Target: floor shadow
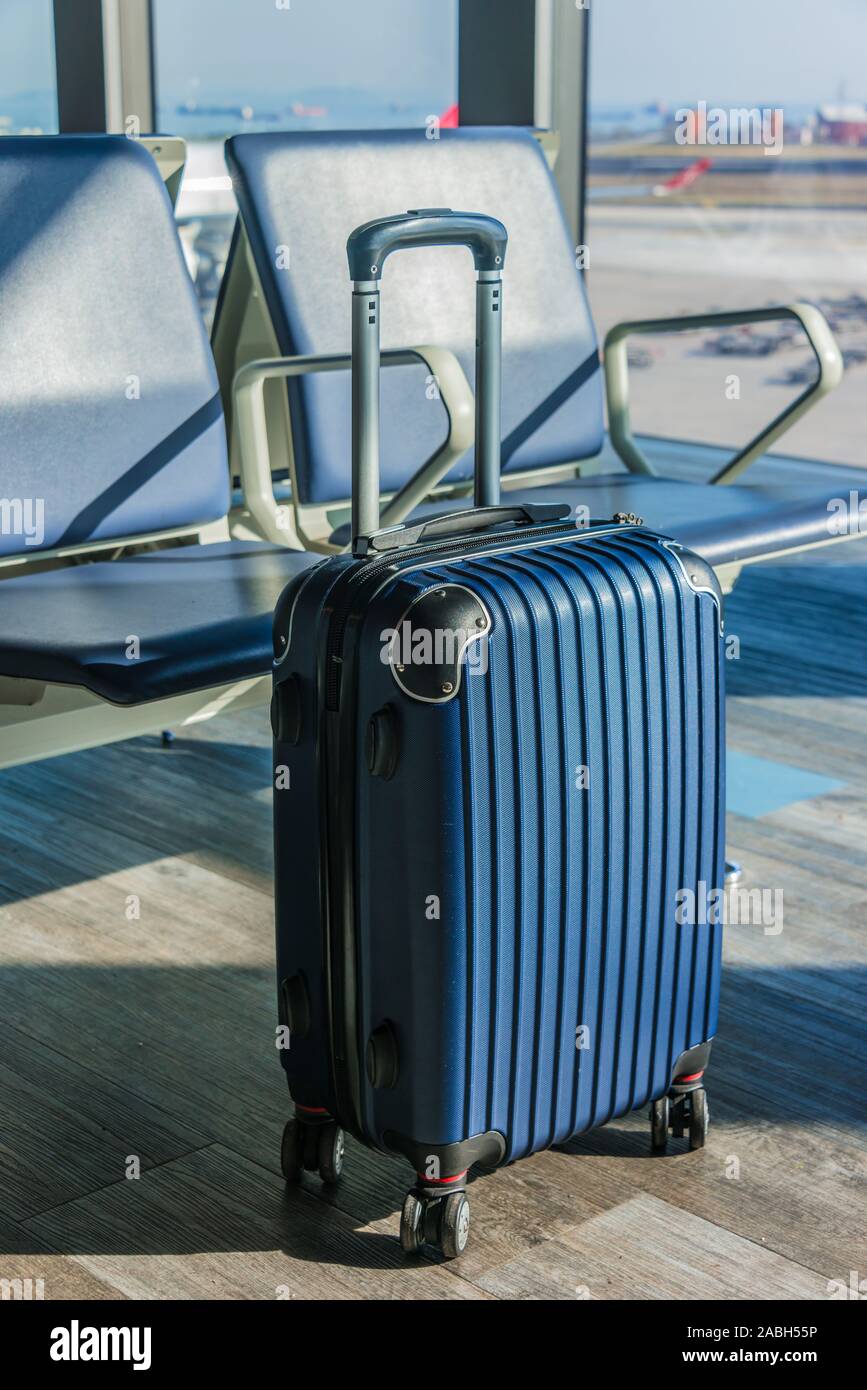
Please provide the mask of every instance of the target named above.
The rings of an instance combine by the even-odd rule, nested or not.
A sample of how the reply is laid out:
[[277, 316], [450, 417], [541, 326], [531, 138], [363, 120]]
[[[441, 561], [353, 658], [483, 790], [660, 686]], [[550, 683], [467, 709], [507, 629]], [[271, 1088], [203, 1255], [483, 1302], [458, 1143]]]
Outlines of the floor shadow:
[[867, 543], [855, 540], [830, 548], [828, 552], [746, 567], [726, 603], [726, 683], [729, 696], [819, 697], [829, 700], [867, 697]]
[[[279, 1136], [290, 1107], [273, 1046], [273, 980], [270, 970], [239, 967], [125, 967], [12, 965], [0, 971], [0, 1113], [7, 1117], [0, 1156], [1, 1210], [17, 1242], [72, 1255], [160, 1255], [281, 1250], [292, 1258], [362, 1268], [392, 1264], [395, 1244], [368, 1226], [396, 1214], [412, 1175], [402, 1159], [368, 1153], [352, 1140], [345, 1184], [330, 1192], [312, 1178], [287, 1193], [278, 1170]], [[829, 1157], [841, 1132], [861, 1144], [867, 1116], [852, 1071], [867, 1042], [867, 967], [847, 965], [823, 967], [726, 968], [719, 1034], [708, 1077], [715, 1125], [737, 1129], [759, 1124], [765, 1134], [797, 1124], [827, 1135]], [[644, 1117], [636, 1114], [573, 1140], [563, 1148], [576, 1157], [576, 1182], [580, 1180], [580, 1155], [620, 1156], [641, 1164], [649, 1161]], [[763, 1079], [761, 1112], [755, 1108], [757, 1058]], [[130, 1155], [141, 1159], [141, 1177], [125, 1176]]]
[[196, 855], [238, 871], [239, 877], [249, 880], [252, 871], [270, 877], [272, 864], [271, 747], [188, 737], [179, 733], [170, 747], [163, 747], [159, 734], [0, 771], [0, 907], [174, 856]]

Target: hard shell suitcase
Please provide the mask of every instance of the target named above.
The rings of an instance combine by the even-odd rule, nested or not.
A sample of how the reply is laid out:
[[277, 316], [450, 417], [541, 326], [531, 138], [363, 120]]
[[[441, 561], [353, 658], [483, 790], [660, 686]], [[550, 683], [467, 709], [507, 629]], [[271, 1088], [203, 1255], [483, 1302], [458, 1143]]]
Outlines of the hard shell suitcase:
[[[466, 1178], [472, 1164], [510, 1162], [650, 1103], [652, 1146], [664, 1150], [671, 1131], [703, 1146], [709, 1115], [702, 1081], [717, 1020], [721, 943], [724, 729], [721, 592], [707, 563], [629, 517], [580, 525], [559, 507], [499, 506], [499, 351], [506, 230], [490, 218], [437, 208], [365, 225], [348, 239], [353, 295], [353, 553], [327, 559], [286, 588], [275, 613], [274, 728], [277, 955], [281, 1056], [296, 1109], [284, 1132], [282, 1162], [287, 1181], [315, 1169], [327, 1183], [340, 1178], [345, 1129], [370, 1146], [406, 1155], [417, 1175], [401, 1214], [401, 1242], [408, 1252], [430, 1242], [452, 1257], [464, 1249], [470, 1225]], [[470, 246], [477, 268], [476, 509], [378, 531], [379, 282], [385, 257], [400, 247], [451, 243]]]

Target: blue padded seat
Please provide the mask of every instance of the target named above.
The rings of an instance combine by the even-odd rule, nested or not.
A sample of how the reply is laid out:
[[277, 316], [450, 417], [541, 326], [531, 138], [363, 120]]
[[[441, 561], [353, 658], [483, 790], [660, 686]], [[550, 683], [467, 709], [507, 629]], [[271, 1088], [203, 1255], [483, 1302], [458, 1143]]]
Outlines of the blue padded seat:
[[[154, 530], [195, 527], [227, 515], [229, 487], [225, 429], [214, 364], [176, 232], [170, 202], [150, 153], [124, 136], [40, 137], [0, 139], [0, 485], [5, 503], [0, 554], [34, 556], [45, 548], [140, 536]], [[0, 675], [84, 687], [107, 700], [130, 704], [212, 687], [267, 672], [271, 662], [271, 618], [277, 598], [290, 577], [317, 561], [312, 555], [256, 543], [179, 546], [113, 560], [98, 558], [58, 568], [0, 567]], [[37, 503], [41, 501], [44, 533], [36, 533]], [[29, 535], [12, 523], [17, 515], [27, 518]], [[138, 637], [139, 654], [132, 658], [129, 637]]]
[[[787, 484], [782, 482], [714, 487], [698, 482], [623, 473], [593, 476], [580, 480], [502, 493], [504, 503], [519, 496], [522, 501], [586, 506], [593, 520], [611, 518], [618, 512], [635, 513], [651, 528], [671, 537], [703, 556], [713, 566], [745, 562], [781, 551], [823, 544], [830, 540], [828, 499], [848, 495], [848, 485], [842, 489], [837, 470], [819, 468], [823, 482]], [[439, 513], [455, 511], [454, 500], [427, 503], [412, 512], [407, 524]], [[330, 539], [337, 545], [349, 544], [349, 524], [337, 528]], [[852, 472], [851, 485], [856, 485], [856, 474]], [[857, 476], [863, 486], [864, 475]]]
[[[20, 575], [0, 582], [0, 674], [41, 681], [80, 686], [115, 704], [135, 704], [217, 686], [266, 673], [271, 665], [273, 611], [281, 591], [293, 576], [314, 564], [319, 556], [255, 542], [232, 542], [177, 547], [66, 568]], [[138, 657], [130, 656], [129, 636], [139, 638]]]
[[[503, 330], [503, 471], [562, 463], [597, 453], [603, 440], [602, 389], [595, 332], [554, 183], [538, 141], [521, 129], [480, 128], [442, 131], [440, 141], [427, 141], [421, 131], [281, 133], [240, 135], [227, 141], [227, 161], [281, 354], [350, 351], [350, 288], [345, 244], [350, 230], [370, 218], [414, 207], [453, 206], [500, 216], [509, 230]], [[474, 270], [471, 256], [460, 248], [425, 248], [390, 259], [382, 286], [382, 341], [385, 348], [435, 343], [454, 350], [472, 383], [475, 351]], [[302, 503], [327, 503], [348, 497], [350, 473], [350, 385], [348, 373], [303, 378], [289, 385], [299, 493]], [[429, 391], [425, 366], [393, 368], [382, 374], [382, 487], [395, 491], [442, 442], [448, 429], [444, 408]], [[454, 466], [452, 479], [472, 474], [470, 454]]]
[[0, 447], [4, 496], [40, 501], [45, 533], [30, 530], [38, 544], [23, 546], [21, 537], [0, 531], [0, 556], [206, 523], [226, 515], [229, 494], [225, 434], [215, 368], [174, 224], [170, 203], [153, 158], [138, 142], [122, 136], [5, 137], [0, 143]]
[[[242, 216], [281, 351], [286, 354], [349, 351], [350, 315], [346, 238], [357, 223], [413, 207], [452, 206], [487, 212], [503, 220], [510, 234], [505, 271], [503, 417], [504, 472], [580, 460], [599, 454], [603, 438], [602, 389], [594, 329], [554, 183], [537, 140], [522, 129], [460, 128], [428, 142], [419, 131], [247, 134], [229, 140], [226, 153]], [[505, 492], [508, 498], [587, 504], [596, 518], [630, 510], [720, 565], [828, 541], [828, 500], [840, 495], [838, 481], [786, 477], [772, 483], [720, 487], [626, 473], [617, 461], [615, 473]], [[474, 343], [472, 259], [459, 249], [424, 249], [391, 259], [383, 278], [382, 341], [389, 348], [431, 343], [455, 350], [472, 382]], [[350, 400], [348, 376], [341, 373], [292, 383], [290, 393], [300, 502], [327, 502], [348, 496], [350, 472]], [[425, 368], [394, 368], [382, 374], [383, 491], [394, 491], [416, 470], [445, 435], [444, 412], [426, 393]], [[428, 503], [413, 516], [454, 509], [460, 502]], [[470, 459], [466, 457], [451, 476], [470, 474]], [[345, 525], [331, 535], [336, 544], [349, 539]]]

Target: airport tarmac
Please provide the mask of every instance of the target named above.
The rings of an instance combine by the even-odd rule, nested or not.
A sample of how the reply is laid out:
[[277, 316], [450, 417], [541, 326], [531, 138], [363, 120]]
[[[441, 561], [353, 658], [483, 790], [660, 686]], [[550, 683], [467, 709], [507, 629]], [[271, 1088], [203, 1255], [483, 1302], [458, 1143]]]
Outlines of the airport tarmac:
[[[589, 205], [587, 286], [600, 338], [619, 321], [784, 304], [801, 298], [825, 305], [867, 292], [867, 213], [850, 211], [727, 208], [665, 205], [628, 206], [620, 203]], [[786, 383], [788, 371], [807, 366], [813, 359], [803, 336], [765, 357], [711, 354], [705, 345], [719, 333], [712, 331], [635, 339], [636, 357], [647, 362], [630, 373], [634, 429], [644, 433], [740, 447], [803, 390], [806, 383]], [[859, 466], [867, 466], [867, 362], [850, 361], [841, 385], [788, 433], [779, 446], [781, 452]], [[842, 351], [856, 355], [867, 346], [867, 310], [833, 311], [835, 333]], [[754, 331], [762, 335], [775, 330], [763, 324]]]

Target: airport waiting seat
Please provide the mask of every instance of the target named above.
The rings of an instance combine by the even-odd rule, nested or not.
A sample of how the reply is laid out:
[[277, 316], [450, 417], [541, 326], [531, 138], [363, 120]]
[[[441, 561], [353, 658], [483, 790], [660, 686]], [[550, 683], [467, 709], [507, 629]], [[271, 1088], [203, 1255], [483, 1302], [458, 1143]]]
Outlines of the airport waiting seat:
[[176, 233], [169, 199], [151, 155], [135, 141], [115, 136], [38, 136], [0, 140], [0, 459], [0, 766], [206, 716], [222, 708], [266, 698], [271, 657], [271, 615], [277, 597], [290, 577], [316, 558], [281, 546], [228, 539], [229, 485], [225, 428], [213, 359]]
[[[415, 207], [450, 206], [484, 211], [501, 219], [509, 229], [503, 333], [503, 483], [510, 497], [586, 505], [595, 518], [629, 511], [708, 557], [728, 588], [744, 563], [829, 541], [828, 502], [840, 484], [767, 481], [761, 487], [733, 482], [735, 477], [840, 377], [840, 354], [819, 312], [807, 306], [712, 317], [719, 322], [799, 317], [813, 333], [821, 380], [796, 408], [739, 455], [719, 486], [656, 477], [631, 437], [625, 400], [626, 332], [612, 334], [606, 351], [612, 440], [629, 468], [576, 477], [575, 462], [595, 459], [603, 445], [603, 376], [594, 325], [553, 179], [537, 139], [521, 129], [461, 128], [427, 141], [419, 131], [247, 134], [230, 138], [225, 151], [240, 210], [212, 336], [231, 429], [233, 473], [245, 476], [247, 495], [260, 494], [255, 516], [260, 534], [276, 540], [282, 493], [294, 508], [294, 534], [302, 544], [326, 551], [347, 544], [350, 465], [350, 381], [348, 371], [318, 373], [316, 361], [347, 354], [350, 344], [349, 286], [345, 244], [352, 227], [376, 216]], [[382, 379], [382, 455], [383, 525], [403, 520], [407, 498], [407, 480], [439, 452], [438, 488], [412, 500], [412, 518], [454, 508], [472, 473], [472, 450], [445, 449], [457, 415], [467, 418], [460, 380], [437, 384], [426, 360], [395, 365]], [[382, 338], [385, 350], [432, 343], [454, 353], [465, 379], [474, 369], [473, 261], [458, 248], [425, 248], [390, 261], [383, 283]], [[257, 403], [245, 399], [256, 373], [268, 376]], [[693, 326], [698, 319], [663, 324], [662, 328]]]

